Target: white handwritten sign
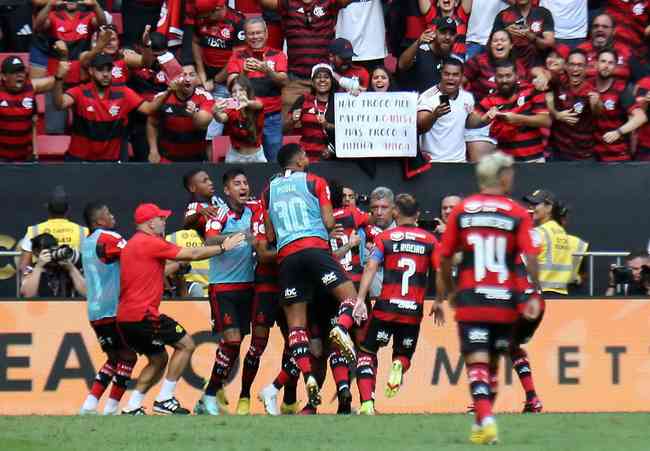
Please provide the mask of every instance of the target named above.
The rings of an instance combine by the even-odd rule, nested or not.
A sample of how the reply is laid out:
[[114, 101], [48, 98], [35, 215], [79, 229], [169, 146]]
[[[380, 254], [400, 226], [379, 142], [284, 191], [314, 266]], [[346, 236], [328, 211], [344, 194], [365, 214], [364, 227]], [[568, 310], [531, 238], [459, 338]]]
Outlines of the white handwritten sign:
[[408, 92], [368, 92], [355, 96], [345, 93], [335, 93], [335, 125], [336, 155], [340, 158], [383, 157], [416, 157], [417, 141], [416, 119], [417, 115], [417, 94]]

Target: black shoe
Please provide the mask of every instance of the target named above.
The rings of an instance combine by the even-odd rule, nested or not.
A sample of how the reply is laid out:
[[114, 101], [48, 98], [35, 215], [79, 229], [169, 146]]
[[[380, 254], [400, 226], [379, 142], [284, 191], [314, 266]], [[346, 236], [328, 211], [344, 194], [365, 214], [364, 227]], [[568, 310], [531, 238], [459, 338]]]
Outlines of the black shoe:
[[338, 407], [337, 414], [346, 415], [351, 414], [351, 409], [352, 395], [348, 387], [344, 387], [339, 390], [337, 394], [338, 400]]
[[164, 401], [154, 401], [153, 407], [153, 411], [157, 413], [163, 414], [178, 415], [190, 415], [190, 410], [183, 408], [175, 397], [169, 399]]
[[130, 411], [125, 409], [122, 410], [122, 415], [142, 416], [146, 415], [146, 413], [143, 407], [141, 407]]

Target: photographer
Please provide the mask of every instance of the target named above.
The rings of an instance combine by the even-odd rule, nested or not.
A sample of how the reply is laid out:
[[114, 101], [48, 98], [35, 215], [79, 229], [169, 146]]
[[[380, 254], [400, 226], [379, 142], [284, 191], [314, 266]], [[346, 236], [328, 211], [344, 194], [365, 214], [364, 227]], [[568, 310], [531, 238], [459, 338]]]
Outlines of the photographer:
[[624, 296], [646, 296], [650, 295], [650, 258], [645, 250], [639, 250], [633, 252], [625, 258], [624, 265], [620, 266], [614, 265], [610, 266], [608, 287], [605, 296], [623, 295]]
[[73, 297], [78, 295], [86, 296], [86, 285], [83, 277], [76, 265], [79, 263], [79, 252], [66, 245], [60, 246], [54, 236], [48, 233], [44, 233], [34, 237], [31, 241], [33, 253], [38, 256], [35, 267], [26, 267], [21, 287], [21, 297], [55, 297], [60, 298]]

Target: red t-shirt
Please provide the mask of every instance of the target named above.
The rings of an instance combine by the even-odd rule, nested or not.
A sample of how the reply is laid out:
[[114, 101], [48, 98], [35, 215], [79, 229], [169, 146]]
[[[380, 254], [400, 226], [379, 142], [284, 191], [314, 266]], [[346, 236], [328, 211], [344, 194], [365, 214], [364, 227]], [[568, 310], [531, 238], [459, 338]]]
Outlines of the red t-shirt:
[[147, 234], [143, 232], [137, 232], [127, 243], [121, 253], [120, 284], [120, 298], [118, 306], [117, 317], [117, 322], [135, 322], [142, 321], [145, 317], [157, 319], [159, 315], [159, 307], [163, 296], [164, 280], [164, 269], [166, 260], [175, 258], [182, 249], [178, 246], [166, 241], [161, 237]]
[[72, 108], [74, 115], [72, 137], [68, 153], [73, 156], [84, 160], [105, 161], [114, 161], [119, 160], [121, 141], [125, 135], [127, 122], [129, 113], [139, 107], [145, 101], [132, 90], [124, 86], [111, 87], [105, 90], [104, 96], [100, 97], [95, 84], [91, 82], [71, 88], [65, 93], [74, 99], [74, 104]]
[[236, 149], [260, 147], [262, 143], [264, 124], [264, 115], [262, 111], [251, 111], [247, 114], [255, 116], [252, 119], [254, 131], [249, 128], [241, 110], [233, 109], [228, 109], [224, 111], [228, 115], [228, 120], [224, 127], [223, 135], [230, 137], [232, 146]]

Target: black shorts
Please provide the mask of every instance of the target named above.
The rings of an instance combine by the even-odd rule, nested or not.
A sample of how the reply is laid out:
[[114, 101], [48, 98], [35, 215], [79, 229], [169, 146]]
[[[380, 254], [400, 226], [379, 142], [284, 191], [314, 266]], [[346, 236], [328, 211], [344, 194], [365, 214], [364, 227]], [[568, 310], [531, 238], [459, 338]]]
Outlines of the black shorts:
[[376, 354], [380, 348], [388, 345], [392, 336], [393, 340], [393, 356], [399, 355], [411, 358], [416, 349], [420, 328], [420, 323], [416, 324], [411, 324], [399, 323], [392, 321], [385, 321], [373, 316], [368, 320], [367, 328], [365, 331], [365, 336], [360, 346], [364, 350]]
[[279, 301], [279, 292], [255, 292], [253, 312], [253, 327], [260, 326], [268, 328], [272, 328], [281, 313]]
[[91, 326], [96, 334], [99, 343], [103, 352], [107, 354], [118, 351], [124, 348], [124, 345], [122, 339], [119, 334], [115, 320], [104, 321], [100, 320], [100, 321], [91, 322]]
[[229, 329], [239, 329], [242, 336], [249, 334], [250, 330], [254, 296], [254, 287], [229, 291], [217, 291], [217, 285], [209, 285], [209, 298], [211, 310], [211, 315], [212, 329], [215, 334], [219, 334]]
[[513, 324], [491, 323], [467, 322], [458, 322], [458, 330], [460, 342], [460, 349], [462, 354], [467, 354], [477, 352], [486, 352], [493, 354], [507, 353], [512, 341]]
[[279, 270], [279, 282], [282, 302], [286, 304], [308, 302], [313, 299], [315, 289], [324, 289], [329, 291], [349, 280], [344, 270], [328, 250], [315, 248], [301, 250], [282, 259]]
[[164, 345], [173, 345], [182, 339], [186, 334], [186, 330], [178, 323], [173, 319], [163, 314], [161, 314], [157, 319], [147, 319], [137, 322], [122, 322], [118, 323], [118, 328], [121, 335], [127, 345], [132, 349], [139, 354], [150, 355], [158, 354], [164, 351]]
[[514, 323], [513, 330], [513, 345], [519, 346], [527, 343], [531, 340], [542, 321], [544, 316], [545, 310], [543, 310], [540, 315], [536, 320], [530, 321], [522, 317]]

